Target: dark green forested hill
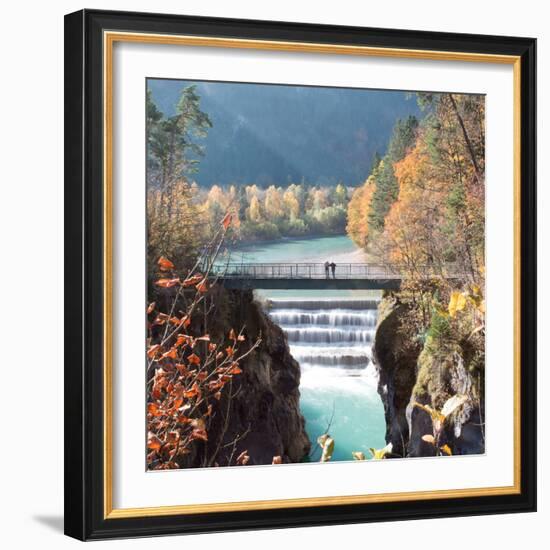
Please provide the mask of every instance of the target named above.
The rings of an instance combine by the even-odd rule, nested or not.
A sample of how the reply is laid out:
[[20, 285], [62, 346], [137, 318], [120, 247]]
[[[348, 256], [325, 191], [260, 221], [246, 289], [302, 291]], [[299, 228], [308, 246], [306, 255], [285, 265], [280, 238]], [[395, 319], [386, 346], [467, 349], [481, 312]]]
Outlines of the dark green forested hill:
[[[206, 153], [194, 178], [202, 186], [235, 183], [255, 183], [262, 186], [299, 181], [303, 178], [312, 184], [331, 184], [341, 181], [349, 186], [363, 183], [370, 172], [371, 162], [375, 153], [384, 154], [396, 119], [419, 113], [415, 98], [408, 99], [405, 92], [389, 92], [349, 89], [198, 82], [197, 86], [201, 109], [209, 115], [213, 125], [204, 142]], [[147, 81], [154, 100], [159, 109], [169, 116], [173, 114], [181, 91], [191, 81], [155, 80]]]

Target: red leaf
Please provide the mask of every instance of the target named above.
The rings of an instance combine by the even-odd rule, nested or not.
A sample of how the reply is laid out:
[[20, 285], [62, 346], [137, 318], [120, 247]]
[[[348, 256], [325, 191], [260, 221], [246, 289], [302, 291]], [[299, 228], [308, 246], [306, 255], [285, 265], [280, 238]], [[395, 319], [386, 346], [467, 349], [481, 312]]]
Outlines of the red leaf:
[[222, 221], [222, 225], [225, 230], [227, 230], [230, 225], [232, 221], [232, 214], [228, 212], [224, 217]]

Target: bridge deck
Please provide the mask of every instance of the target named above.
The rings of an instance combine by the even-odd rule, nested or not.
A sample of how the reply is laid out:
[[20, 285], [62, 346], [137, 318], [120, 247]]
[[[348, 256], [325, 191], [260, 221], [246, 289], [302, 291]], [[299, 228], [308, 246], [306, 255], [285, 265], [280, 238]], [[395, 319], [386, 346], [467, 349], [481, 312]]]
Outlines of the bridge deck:
[[[326, 270], [325, 263], [242, 263], [240, 264], [227, 264], [215, 266], [213, 273], [229, 288], [243, 289], [248, 288], [287, 289], [398, 289], [403, 277], [403, 266], [350, 263], [335, 264], [334, 272], [330, 267]], [[426, 266], [423, 270], [428, 278], [433, 276], [433, 267]], [[453, 278], [457, 277], [449, 272], [446, 276]]]

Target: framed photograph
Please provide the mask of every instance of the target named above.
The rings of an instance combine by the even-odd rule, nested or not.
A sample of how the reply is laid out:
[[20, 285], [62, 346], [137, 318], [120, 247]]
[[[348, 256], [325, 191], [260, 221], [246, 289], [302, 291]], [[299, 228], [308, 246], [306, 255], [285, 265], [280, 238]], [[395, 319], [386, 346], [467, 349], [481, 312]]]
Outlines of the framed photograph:
[[84, 10], [65, 16], [65, 319], [65, 530], [81, 540], [532, 511], [536, 510], [535, 39]]

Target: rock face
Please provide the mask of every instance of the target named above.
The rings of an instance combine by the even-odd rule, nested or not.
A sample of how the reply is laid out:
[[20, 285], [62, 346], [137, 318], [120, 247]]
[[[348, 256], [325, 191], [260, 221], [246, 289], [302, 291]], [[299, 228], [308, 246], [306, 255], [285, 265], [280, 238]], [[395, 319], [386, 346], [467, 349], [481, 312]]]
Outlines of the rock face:
[[423, 351], [418, 362], [419, 367], [417, 381], [412, 393], [408, 413], [410, 432], [409, 455], [413, 457], [435, 455], [435, 448], [421, 439], [423, 435], [432, 433], [432, 425], [429, 415], [411, 404], [414, 402], [426, 404], [438, 410], [442, 409], [447, 399], [457, 394], [468, 396], [466, 403], [446, 420], [444, 431], [440, 438], [440, 445], [448, 444], [455, 455], [484, 453], [483, 410], [483, 396], [479, 394], [480, 382], [475, 380], [468, 368], [460, 349], [445, 357], [437, 357], [427, 349]]
[[242, 374], [234, 378], [231, 388], [227, 388], [220, 402], [216, 420], [211, 427], [207, 454], [214, 456], [218, 442], [223, 441], [224, 448], [217, 451], [217, 461], [220, 465], [233, 464], [236, 457], [245, 449], [250, 457], [248, 464], [271, 464], [274, 456], [281, 456], [283, 462], [299, 462], [309, 453], [310, 443], [305, 430], [305, 421], [300, 412], [299, 399], [300, 367], [290, 354], [285, 335], [281, 329], [273, 323], [253, 299], [252, 291], [230, 291], [219, 288], [217, 324], [213, 331], [227, 334], [231, 327], [239, 330], [245, 326], [246, 341], [243, 348], [250, 347], [259, 336], [262, 343], [241, 362]]
[[410, 304], [402, 303], [396, 297], [386, 297], [381, 301], [379, 319], [373, 349], [373, 357], [379, 373], [379, 383], [378, 390], [384, 405], [387, 426], [386, 441], [392, 443], [394, 456], [433, 456], [437, 454], [437, 448], [421, 438], [434, 432], [430, 414], [413, 404], [427, 405], [440, 411], [449, 398], [456, 395], [467, 395], [467, 401], [446, 420], [439, 442], [440, 446], [448, 444], [454, 454], [480, 454], [484, 452], [483, 414], [484, 404], [482, 370], [478, 366], [483, 363], [483, 340], [479, 336], [464, 342], [460, 342], [442, 350], [421, 344], [419, 340], [411, 336], [412, 318], [416, 313]]
[[409, 439], [409, 426], [406, 413], [410, 400], [412, 391], [416, 383], [416, 363], [421, 350], [420, 344], [412, 340], [406, 330], [405, 326], [407, 318], [411, 313], [410, 307], [390, 298], [384, 298], [379, 307], [379, 317], [373, 349], [373, 358], [378, 370], [379, 376], [378, 391], [384, 405], [386, 424], [386, 442], [393, 444], [393, 453], [398, 456], [405, 456]]

